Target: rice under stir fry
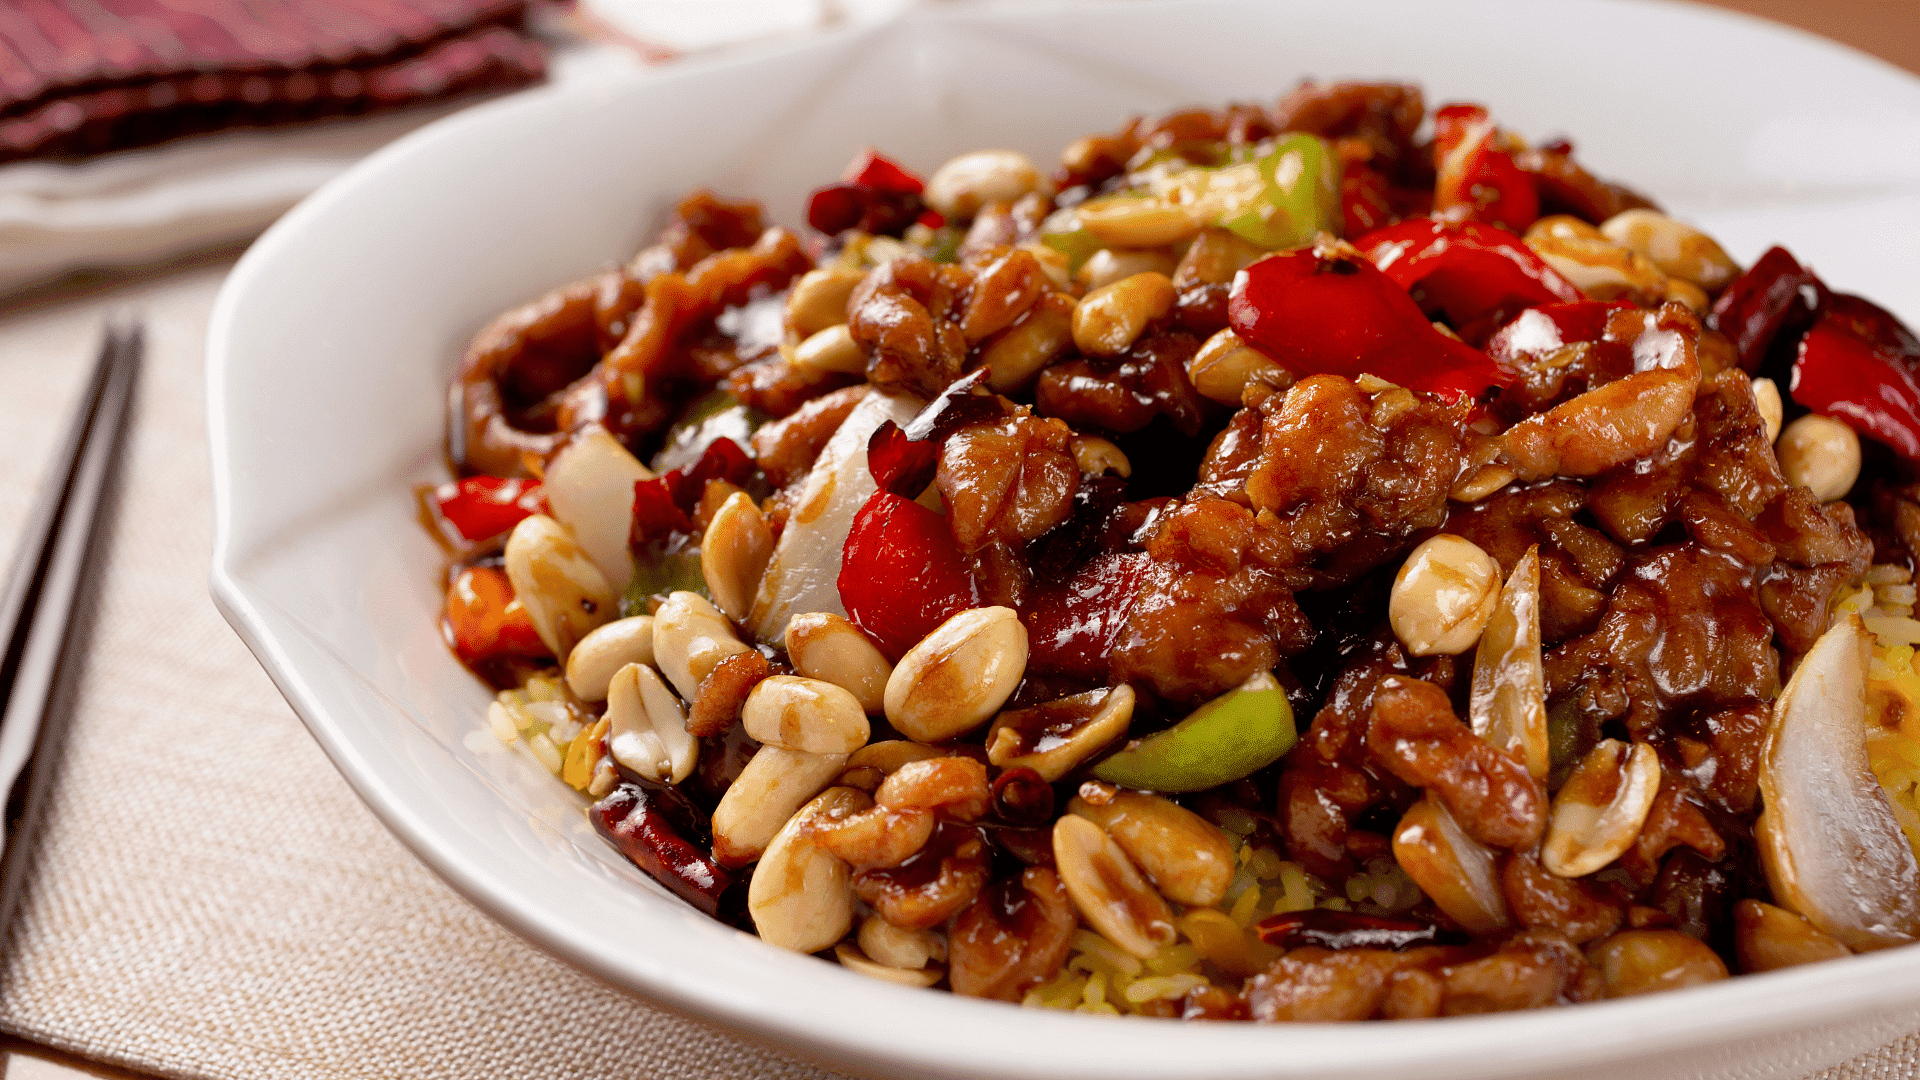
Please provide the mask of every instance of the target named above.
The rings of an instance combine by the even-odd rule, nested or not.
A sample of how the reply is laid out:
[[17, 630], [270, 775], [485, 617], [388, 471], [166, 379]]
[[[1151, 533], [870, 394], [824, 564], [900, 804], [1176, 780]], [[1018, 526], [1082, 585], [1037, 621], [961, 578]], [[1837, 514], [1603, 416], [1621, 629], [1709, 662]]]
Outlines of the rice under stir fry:
[[1580, 167], [1567, 141], [1532, 146], [1475, 104], [1428, 108], [1410, 85], [1307, 83], [1275, 105], [1176, 112], [1075, 141], [1051, 171], [1010, 150], [970, 151], [923, 179], [872, 149], [808, 198], [805, 231], [766, 225], [759, 207], [696, 191], [634, 259], [504, 314], [474, 340], [450, 389], [449, 483], [421, 493], [424, 516], [451, 553], [445, 633], [460, 658], [497, 689], [485, 723], [585, 797], [596, 829], [651, 878], [705, 913], [873, 978], [1043, 1008], [1192, 1019], [1317, 1020], [1427, 1017], [1543, 1007], [1690, 986], [1920, 939], [1920, 634], [1912, 560], [1920, 534], [1920, 339], [1870, 301], [1834, 293], [1782, 248], [1742, 268], [1706, 234]]

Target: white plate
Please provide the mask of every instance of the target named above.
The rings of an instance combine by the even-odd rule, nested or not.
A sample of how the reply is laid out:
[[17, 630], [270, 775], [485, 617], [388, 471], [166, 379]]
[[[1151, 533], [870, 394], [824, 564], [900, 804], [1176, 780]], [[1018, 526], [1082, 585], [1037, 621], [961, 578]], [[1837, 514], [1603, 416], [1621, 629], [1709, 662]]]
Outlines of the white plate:
[[1718, 234], [1742, 261], [1781, 241], [1833, 282], [1920, 317], [1920, 83], [1892, 68], [1822, 41], [1700, 8], [1628, 3], [1245, 3], [949, 7], [777, 52], [693, 64], [599, 88], [538, 92], [467, 112], [401, 140], [305, 202], [254, 245], [227, 281], [212, 322], [208, 379], [219, 527], [212, 582], [218, 602], [352, 785], [399, 836], [470, 900], [552, 953], [655, 1001], [856, 1069], [901, 1074], [1051, 1078], [1517, 1076], [1626, 1068], [1641, 1076], [1810, 1069], [1912, 1027], [1920, 1000], [1920, 954], [1904, 949], [1657, 998], [1483, 1019], [1372, 1026], [1183, 1025], [1043, 1013], [876, 983], [814, 959], [780, 952], [680, 905], [591, 832], [571, 791], [482, 732], [487, 692], [453, 661], [437, 634], [439, 554], [414, 522], [410, 485], [439, 478], [443, 384], [467, 338], [494, 313], [632, 253], [656, 229], [672, 199], [696, 185], [763, 199], [776, 219], [797, 222], [804, 195], [870, 142], [924, 171], [960, 149], [1010, 145], [1047, 160], [1076, 135], [1116, 127], [1129, 113], [1234, 99], [1273, 100], [1303, 75], [1398, 77], [1421, 81], [1431, 102], [1475, 98], [1526, 135], [1570, 132], [1597, 173], [1625, 180]]

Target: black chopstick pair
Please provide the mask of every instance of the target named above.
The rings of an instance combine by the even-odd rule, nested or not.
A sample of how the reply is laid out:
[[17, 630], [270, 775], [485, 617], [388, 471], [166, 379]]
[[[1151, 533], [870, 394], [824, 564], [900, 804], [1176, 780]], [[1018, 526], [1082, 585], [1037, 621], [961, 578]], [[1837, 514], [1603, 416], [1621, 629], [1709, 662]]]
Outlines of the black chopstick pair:
[[0, 791], [5, 791], [4, 835], [0, 837], [0, 936], [16, 906], [66, 728], [79, 655], [91, 620], [74, 618], [84, 582], [97, 577], [100, 511], [118, 466], [144, 346], [143, 330], [135, 321], [120, 319], [109, 324], [102, 350], [86, 390], [73, 415], [63, 447], [26, 522], [18, 553], [0, 592], [0, 631], [5, 631], [5, 652], [0, 655]]

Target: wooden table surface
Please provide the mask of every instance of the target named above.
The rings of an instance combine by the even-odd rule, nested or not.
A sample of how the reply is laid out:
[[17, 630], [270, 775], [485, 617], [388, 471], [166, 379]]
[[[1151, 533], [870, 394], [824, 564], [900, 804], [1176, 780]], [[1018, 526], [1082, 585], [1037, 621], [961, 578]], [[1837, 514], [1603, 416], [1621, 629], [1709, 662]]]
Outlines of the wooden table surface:
[[[1698, 0], [1706, 4], [1767, 18], [1828, 37], [1920, 74], [1920, 0]], [[145, 1075], [94, 1064], [36, 1044], [0, 1038], [0, 1055], [4, 1055], [3, 1080], [153, 1080]]]

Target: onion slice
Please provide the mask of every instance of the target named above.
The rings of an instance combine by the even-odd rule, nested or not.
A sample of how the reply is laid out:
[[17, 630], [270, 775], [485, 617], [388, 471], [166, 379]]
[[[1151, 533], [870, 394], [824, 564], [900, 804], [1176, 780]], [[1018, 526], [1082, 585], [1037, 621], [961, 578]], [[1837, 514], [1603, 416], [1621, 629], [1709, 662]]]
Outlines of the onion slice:
[[653, 478], [653, 473], [602, 427], [596, 424], [578, 431], [545, 469], [545, 488], [554, 518], [564, 524], [617, 593], [625, 589], [635, 567], [628, 542], [632, 523], [635, 482]]
[[1920, 940], [1920, 865], [1898, 824], [1885, 794], [1870, 771], [1865, 749], [1866, 681], [1872, 638], [1856, 615], [1849, 614], [1821, 637], [1801, 662], [1776, 703], [1759, 776], [1764, 806], [1756, 827], [1761, 859], [1776, 900], [1856, 951], [1883, 948]]
[[855, 516], [877, 489], [867, 465], [867, 444], [872, 433], [888, 419], [903, 427], [918, 413], [924, 402], [872, 392], [857, 405], [822, 449], [777, 543], [746, 622], [760, 643], [780, 645], [788, 622], [796, 614], [819, 612], [846, 615], [837, 585], [843, 550]]
[[1475, 733], [1525, 765], [1535, 780], [1545, 782], [1549, 769], [1549, 748], [1540, 616], [1540, 565], [1537, 547], [1530, 547], [1504, 583], [1495, 613], [1479, 638], [1471, 684], [1469, 719]]

